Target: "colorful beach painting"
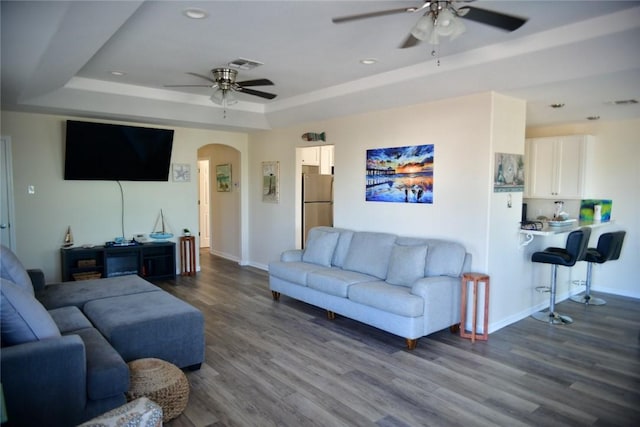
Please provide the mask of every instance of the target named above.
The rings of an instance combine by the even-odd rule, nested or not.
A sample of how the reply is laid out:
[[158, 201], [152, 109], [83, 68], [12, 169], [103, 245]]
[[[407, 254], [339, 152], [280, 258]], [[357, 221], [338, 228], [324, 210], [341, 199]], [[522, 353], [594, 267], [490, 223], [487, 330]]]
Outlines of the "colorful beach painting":
[[406, 203], [420, 203], [433, 204], [433, 184], [434, 144], [424, 145], [371, 149], [366, 151], [366, 201]]

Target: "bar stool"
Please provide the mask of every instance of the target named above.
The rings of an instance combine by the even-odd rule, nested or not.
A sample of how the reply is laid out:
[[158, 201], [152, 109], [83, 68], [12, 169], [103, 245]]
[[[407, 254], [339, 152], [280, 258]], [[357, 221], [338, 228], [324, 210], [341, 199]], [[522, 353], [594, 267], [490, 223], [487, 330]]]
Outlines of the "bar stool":
[[573, 231], [568, 235], [565, 248], [549, 247], [542, 251], [533, 253], [531, 258], [532, 262], [551, 264], [551, 284], [549, 289], [550, 295], [550, 303], [548, 311], [537, 312], [532, 315], [534, 319], [552, 324], [569, 324], [574, 321], [568, 316], [559, 314], [555, 310], [555, 304], [557, 276], [557, 269], [558, 265], [571, 267], [578, 261], [583, 260], [585, 256], [591, 231], [589, 228], [581, 228], [581, 229]]
[[607, 302], [600, 298], [591, 297], [592, 269], [594, 263], [604, 264], [605, 262], [619, 259], [626, 231], [618, 231], [616, 232], [603, 233], [598, 240], [597, 248], [588, 248], [584, 259], [587, 263], [587, 274], [585, 283], [586, 287], [584, 295], [575, 295], [570, 298], [572, 301], [589, 305], [603, 305]]

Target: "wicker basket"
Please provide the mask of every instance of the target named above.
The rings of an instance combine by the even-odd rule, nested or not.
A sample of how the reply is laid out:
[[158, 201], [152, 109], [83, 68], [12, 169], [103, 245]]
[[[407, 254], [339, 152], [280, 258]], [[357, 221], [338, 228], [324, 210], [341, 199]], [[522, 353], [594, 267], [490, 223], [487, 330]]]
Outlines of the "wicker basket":
[[101, 278], [101, 272], [95, 271], [91, 272], [89, 272], [73, 273], [72, 276], [75, 281], [97, 279]]
[[132, 361], [128, 363], [130, 374], [130, 386], [127, 396], [128, 401], [145, 396], [160, 405], [163, 410], [163, 422], [168, 422], [182, 413], [187, 406], [189, 395], [189, 383], [184, 373], [176, 366], [163, 360], [152, 358], [146, 358]]

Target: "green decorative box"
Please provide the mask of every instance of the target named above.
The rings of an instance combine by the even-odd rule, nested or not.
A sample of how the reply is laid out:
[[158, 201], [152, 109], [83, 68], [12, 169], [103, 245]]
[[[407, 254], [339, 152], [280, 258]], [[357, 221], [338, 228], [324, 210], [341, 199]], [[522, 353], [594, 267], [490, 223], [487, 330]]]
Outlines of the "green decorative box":
[[579, 218], [580, 221], [594, 221], [594, 206], [599, 205], [601, 206], [601, 222], [607, 222], [611, 220], [612, 200], [602, 199], [583, 199], [581, 202]]

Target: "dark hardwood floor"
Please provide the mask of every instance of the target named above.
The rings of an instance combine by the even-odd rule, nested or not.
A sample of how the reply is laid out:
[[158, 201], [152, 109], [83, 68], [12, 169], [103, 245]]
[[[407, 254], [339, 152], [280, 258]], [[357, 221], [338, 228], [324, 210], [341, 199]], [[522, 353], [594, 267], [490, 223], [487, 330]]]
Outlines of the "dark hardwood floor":
[[171, 427], [194, 426], [541, 426], [640, 426], [640, 300], [602, 294], [609, 304], [598, 307], [588, 307], [568, 301], [559, 304], [557, 309], [575, 318], [572, 325], [552, 326], [527, 318], [491, 334], [488, 341], [473, 343], [445, 330], [420, 339], [416, 350], [406, 351], [404, 339], [339, 316], [333, 321], [327, 320], [324, 310], [294, 300], [283, 295], [280, 302], [274, 302], [268, 289], [268, 273], [254, 268], [240, 267], [236, 263], [201, 252], [201, 271], [194, 277], [179, 277], [174, 281], [161, 281], [158, 285], [203, 310], [206, 326], [206, 360], [199, 371], [186, 373], [191, 386], [189, 403], [184, 413], [166, 425]]

